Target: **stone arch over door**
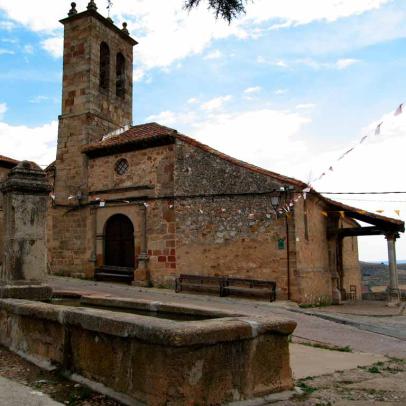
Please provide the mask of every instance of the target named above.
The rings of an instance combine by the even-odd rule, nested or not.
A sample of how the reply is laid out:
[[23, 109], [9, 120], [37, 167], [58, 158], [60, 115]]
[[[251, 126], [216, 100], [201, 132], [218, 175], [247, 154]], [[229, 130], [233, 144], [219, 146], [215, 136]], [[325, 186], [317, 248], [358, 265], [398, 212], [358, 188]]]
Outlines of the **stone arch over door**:
[[135, 257], [134, 234], [134, 226], [130, 218], [123, 214], [115, 214], [110, 217], [107, 220], [104, 227], [104, 266], [110, 266], [128, 268], [135, 268]]

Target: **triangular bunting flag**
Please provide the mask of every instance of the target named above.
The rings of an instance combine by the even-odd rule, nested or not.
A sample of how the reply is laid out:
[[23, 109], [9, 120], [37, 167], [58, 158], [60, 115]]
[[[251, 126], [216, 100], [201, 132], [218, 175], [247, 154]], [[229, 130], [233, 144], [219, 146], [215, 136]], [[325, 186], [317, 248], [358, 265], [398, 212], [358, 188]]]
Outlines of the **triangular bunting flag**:
[[394, 114], [396, 116], [397, 116], [403, 113], [403, 108], [404, 104], [402, 103], [401, 103], [396, 110]]
[[384, 122], [382, 122], [378, 124], [375, 130], [375, 135], [380, 135], [381, 133], [381, 127], [383, 123]]

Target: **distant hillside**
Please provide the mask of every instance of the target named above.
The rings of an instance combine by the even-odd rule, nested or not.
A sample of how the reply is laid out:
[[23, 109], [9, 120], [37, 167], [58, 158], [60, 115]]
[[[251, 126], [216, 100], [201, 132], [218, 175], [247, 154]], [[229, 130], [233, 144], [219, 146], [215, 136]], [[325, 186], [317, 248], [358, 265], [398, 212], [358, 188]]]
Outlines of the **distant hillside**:
[[[361, 268], [363, 277], [363, 285], [371, 287], [376, 286], [384, 286], [388, 284], [389, 280], [389, 267], [384, 263], [380, 263], [366, 262], [360, 261]], [[406, 263], [398, 263], [399, 278], [399, 282], [401, 285], [406, 284]]]

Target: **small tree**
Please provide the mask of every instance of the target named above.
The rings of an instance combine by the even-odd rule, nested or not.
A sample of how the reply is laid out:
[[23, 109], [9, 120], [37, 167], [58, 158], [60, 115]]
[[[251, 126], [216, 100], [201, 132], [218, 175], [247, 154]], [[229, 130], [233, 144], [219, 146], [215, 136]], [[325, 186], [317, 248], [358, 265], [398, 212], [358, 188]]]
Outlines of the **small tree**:
[[[213, 9], [215, 12], [216, 18], [221, 18], [225, 19], [229, 23], [235, 18], [239, 16], [240, 14], [245, 13], [245, 5], [248, 0], [208, 0], [208, 5], [209, 9]], [[185, 0], [185, 9], [190, 10], [195, 7], [199, 6], [202, 0]]]

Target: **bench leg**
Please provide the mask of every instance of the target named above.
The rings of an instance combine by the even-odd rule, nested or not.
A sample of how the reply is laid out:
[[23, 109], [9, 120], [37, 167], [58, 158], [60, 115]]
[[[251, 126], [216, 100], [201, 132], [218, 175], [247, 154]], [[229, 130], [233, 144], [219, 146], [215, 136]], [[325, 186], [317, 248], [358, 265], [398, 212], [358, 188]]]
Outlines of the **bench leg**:
[[181, 283], [177, 278], [175, 281], [175, 292], [177, 293], [181, 292], [182, 288], [181, 287]]

